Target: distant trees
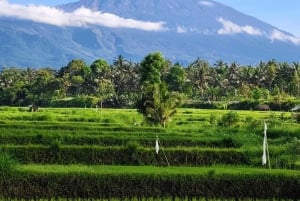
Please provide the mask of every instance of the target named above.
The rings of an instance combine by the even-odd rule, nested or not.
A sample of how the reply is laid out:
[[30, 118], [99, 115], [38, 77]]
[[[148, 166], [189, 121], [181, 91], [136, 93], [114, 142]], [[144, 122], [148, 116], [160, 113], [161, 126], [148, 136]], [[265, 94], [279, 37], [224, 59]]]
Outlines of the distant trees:
[[[120, 55], [113, 59], [112, 65], [100, 58], [89, 64], [80, 59], [74, 59], [60, 69], [42, 68], [38, 69], [9, 67], [2, 68], [0, 72], [0, 105], [6, 105], [23, 106], [33, 104], [44, 106], [55, 106], [54, 101], [78, 99], [76, 106], [85, 106], [79, 102], [86, 99], [80, 97], [90, 97], [96, 100], [90, 103], [112, 107], [135, 107], [141, 103], [151, 109], [151, 104], [159, 102], [163, 105], [173, 98], [175, 103], [179, 103], [178, 95], [184, 95], [190, 102], [209, 101], [237, 101], [246, 100], [265, 101], [269, 100], [278, 103], [288, 99], [295, 99], [300, 97], [300, 62], [294, 62], [290, 64], [286, 62], [278, 62], [274, 60], [262, 61], [255, 65], [241, 65], [236, 62], [229, 63], [219, 60], [213, 65], [204, 60], [198, 58], [186, 66], [168, 61], [160, 52], [153, 52], [145, 56], [141, 62], [135, 63]], [[178, 105], [168, 107], [174, 109]], [[64, 104], [68, 106], [73, 104]]]

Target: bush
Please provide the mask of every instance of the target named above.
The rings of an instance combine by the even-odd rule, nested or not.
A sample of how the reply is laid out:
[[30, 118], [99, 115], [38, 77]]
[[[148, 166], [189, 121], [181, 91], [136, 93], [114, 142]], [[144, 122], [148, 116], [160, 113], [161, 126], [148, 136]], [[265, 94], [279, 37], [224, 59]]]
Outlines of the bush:
[[226, 127], [230, 127], [235, 124], [239, 122], [239, 116], [237, 112], [229, 111], [231, 112], [226, 113], [222, 116], [220, 122], [219, 120], [219, 125], [225, 126]]

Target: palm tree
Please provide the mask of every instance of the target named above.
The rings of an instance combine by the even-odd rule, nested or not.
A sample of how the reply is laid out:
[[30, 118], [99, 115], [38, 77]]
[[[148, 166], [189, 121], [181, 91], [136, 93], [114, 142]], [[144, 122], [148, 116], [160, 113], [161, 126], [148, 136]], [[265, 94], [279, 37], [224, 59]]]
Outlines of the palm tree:
[[292, 82], [295, 86], [295, 93], [297, 97], [299, 96], [300, 86], [300, 79], [299, 75], [300, 69], [300, 63], [298, 62], [293, 62], [292, 64], [292, 68], [294, 71], [293, 75]]
[[208, 81], [211, 80], [212, 80], [212, 78], [209, 74], [209, 64], [205, 61], [198, 58], [188, 67], [188, 72], [189, 80], [191, 80], [191, 82], [195, 84], [196, 87], [200, 90], [202, 100], [204, 97], [204, 90], [208, 88]]
[[266, 73], [265, 77], [266, 77], [265, 81], [267, 86], [266, 86], [270, 92], [271, 90], [272, 92], [273, 86], [274, 88], [273, 84], [276, 77], [277, 71], [277, 62], [275, 60], [271, 60], [267, 62], [266, 67]]
[[240, 76], [242, 84], [242, 85], [246, 85], [253, 86], [254, 84], [254, 78], [255, 72], [255, 68], [250, 65], [251, 66], [245, 66], [241, 67], [240, 72]]
[[115, 100], [117, 104], [122, 105], [132, 105], [135, 100], [134, 100], [139, 89], [138, 84], [139, 84], [138, 69], [136, 64], [132, 62], [125, 59], [120, 55], [114, 60], [113, 64], [112, 79], [115, 86]]
[[179, 93], [175, 92], [169, 92], [165, 83], [156, 83], [154, 84], [150, 84], [145, 87], [145, 92], [144, 97], [138, 106], [138, 111], [143, 114], [146, 119], [149, 123], [159, 124], [165, 128], [167, 124], [176, 113], [177, 111], [177, 107], [181, 104], [182, 100], [182, 96]]
[[220, 96], [227, 96], [228, 93], [229, 83], [227, 75], [228, 77], [228, 68], [229, 70], [227, 63], [223, 62], [222, 60], [218, 60], [214, 65], [215, 67], [214, 69], [215, 73], [216, 74], [211, 76], [214, 78], [214, 82], [215, 82], [213, 86], [216, 87], [220, 88], [219, 93], [220, 91]]
[[294, 74], [294, 71], [288, 63], [284, 62], [280, 62], [279, 64], [278, 62], [278, 68], [275, 80], [275, 84], [280, 88], [280, 92], [286, 92], [290, 90], [291, 86], [291, 81]]
[[228, 68], [227, 77], [227, 78], [229, 85], [230, 88], [228, 89], [234, 92], [234, 96], [236, 96], [237, 89], [241, 86], [241, 78], [239, 65], [235, 62], [233, 62], [233, 64], [232, 62]]

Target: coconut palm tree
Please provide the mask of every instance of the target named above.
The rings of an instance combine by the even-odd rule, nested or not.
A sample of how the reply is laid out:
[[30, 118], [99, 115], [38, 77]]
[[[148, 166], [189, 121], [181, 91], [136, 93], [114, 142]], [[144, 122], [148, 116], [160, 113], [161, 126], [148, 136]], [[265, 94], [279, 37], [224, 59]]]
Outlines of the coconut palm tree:
[[204, 97], [204, 89], [205, 91], [208, 87], [208, 81], [211, 80], [212, 80], [212, 78], [209, 74], [209, 68], [210, 68], [209, 64], [205, 61], [198, 58], [192, 63], [188, 66], [188, 79], [195, 85], [198, 90], [200, 90], [201, 95], [201, 99], [205, 98]]
[[299, 75], [300, 69], [300, 63], [298, 62], [293, 62], [291, 66], [294, 72], [293, 71], [292, 84], [294, 85], [295, 91], [294, 89], [294, 94], [298, 97], [299, 97], [300, 87], [300, 79]]
[[177, 108], [182, 102], [182, 97], [179, 93], [175, 92], [169, 92], [167, 89], [167, 85], [164, 83], [157, 83], [153, 84], [150, 84], [145, 87], [145, 91], [144, 98], [138, 107], [138, 111], [143, 114], [147, 122], [155, 124], [159, 124], [165, 128], [167, 124], [176, 113], [177, 112]]
[[271, 91], [272, 91], [274, 87], [273, 84], [276, 77], [277, 71], [277, 62], [275, 60], [271, 60], [267, 62], [266, 67], [266, 73], [265, 78], [266, 76], [265, 83], [266, 81], [266, 86], [270, 92]]
[[112, 79], [115, 86], [115, 94], [114, 101], [119, 105], [129, 105], [135, 100], [131, 99], [136, 96], [138, 89], [139, 80], [138, 75], [138, 69], [136, 64], [132, 62], [127, 60], [123, 57], [120, 54], [114, 61], [112, 67], [113, 68], [112, 73]]

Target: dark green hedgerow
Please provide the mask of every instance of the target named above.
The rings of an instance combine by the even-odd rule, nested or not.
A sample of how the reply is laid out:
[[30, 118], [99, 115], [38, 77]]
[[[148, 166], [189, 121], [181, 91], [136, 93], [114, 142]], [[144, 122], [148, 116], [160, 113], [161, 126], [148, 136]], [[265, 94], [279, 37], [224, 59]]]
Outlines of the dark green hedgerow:
[[199, 175], [187, 174], [169, 174], [167, 172], [159, 174], [136, 173], [134, 174], [123, 173], [101, 174], [75, 173], [24, 173], [0, 182], [0, 196], [13, 199], [30, 199], [71, 198], [98, 199], [102, 198], [107, 199], [117, 198], [121, 199], [130, 198], [164, 198], [162, 197], [181, 198], [234, 199], [250, 198], [255, 199], [291, 199], [296, 200], [300, 198], [300, 176], [271, 173], [269, 174], [256, 173], [250, 174], [221, 174], [215, 175], [214, 171]]
[[[110, 146], [122, 146], [126, 145], [129, 141], [136, 141], [142, 146], [149, 147], [153, 147], [155, 142], [155, 134], [149, 134], [143, 135], [139, 134], [127, 133], [120, 134], [116, 133], [98, 134], [88, 134], [77, 135], [67, 134], [60, 134], [56, 133], [46, 134], [24, 134], [20, 135], [16, 134], [0, 134], [0, 144], [4, 144], [27, 145], [25, 144], [47, 145], [51, 144], [52, 141], [56, 140], [60, 140], [62, 144], [67, 145], [87, 145]], [[241, 146], [237, 141], [230, 137], [209, 138], [189, 137], [177, 135], [177, 137], [171, 136], [162, 136], [161, 139], [166, 147], [171, 147], [182, 146], [189, 147], [187, 146], [212, 147], [237, 148]]]
[[[166, 161], [162, 151], [156, 156], [154, 149], [147, 149], [139, 147], [137, 144], [129, 144], [124, 147], [108, 147], [86, 146], [61, 146], [57, 140], [49, 146], [35, 146], [31, 145], [21, 146], [3, 146], [2, 149], [13, 155], [16, 159], [22, 163], [41, 163], [64, 164], [73, 164], [77, 163], [88, 164], [119, 164], [123, 165], [127, 164], [136, 165], [166, 165]], [[249, 161], [243, 152], [235, 149], [216, 149], [206, 148], [208, 149], [190, 148], [183, 149], [181, 148], [172, 148], [163, 150], [172, 165], [189, 165], [194, 166], [220, 164], [249, 164]]]

